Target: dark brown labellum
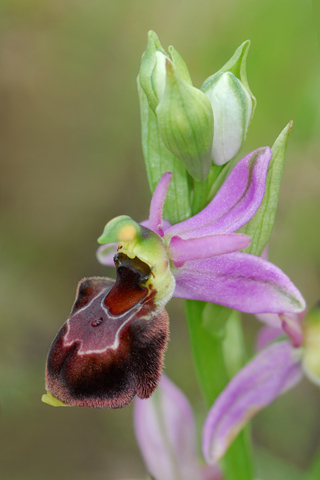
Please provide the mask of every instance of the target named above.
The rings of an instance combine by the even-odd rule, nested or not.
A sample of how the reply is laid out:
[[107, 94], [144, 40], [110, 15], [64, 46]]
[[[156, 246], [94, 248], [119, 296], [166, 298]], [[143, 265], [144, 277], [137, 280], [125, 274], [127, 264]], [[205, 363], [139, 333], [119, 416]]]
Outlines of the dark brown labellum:
[[98, 277], [84, 279], [79, 285], [75, 302], [70, 317], [59, 331], [49, 350], [46, 371], [46, 388], [52, 395], [68, 405], [107, 408], [118, 408], [128, 405], [136, 394], [141, 398], [148, 398], [156, 387], [160, 377], [163, 363], [163, 357], [168, 335], [168, 316], [165, 309], [155, 314], [154, 298], [157, 292], [144, 286], [151, 273], [148, 266], [136, 258], [132, 259], [121, 253], [115, 256], [117, 275], [116, 280]]

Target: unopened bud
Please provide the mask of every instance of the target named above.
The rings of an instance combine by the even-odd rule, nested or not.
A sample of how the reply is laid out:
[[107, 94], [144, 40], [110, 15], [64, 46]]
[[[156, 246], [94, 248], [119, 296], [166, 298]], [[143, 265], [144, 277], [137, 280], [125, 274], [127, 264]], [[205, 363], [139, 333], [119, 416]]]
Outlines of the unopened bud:
[[198, 89], [189, 85], [178, 76], [171, 62], [167, 60], [166, 65], [167, 70], [166, 81], [166, 86], [160, 102], [156, 110], [160, 134], [167, 149], [182, 160], [186, 169], [195, 180], [200, 181], [204, 181], [208, 174], [212, 159], [211, 154], [213, 135], [213, 116], [211, 104], [205, 94]]
[[148, 41], [146, 50], [142, 58], [139, 74], [139, 80], [141, 87], [145, 94], [151, 108], [154, 112], [164, 92], [166, 81], [166, 61], [171, 62], [174, 66], [178, 75], [180, 76], [182, 80], [189, 84], [192, 83], [187, 67], [180, 54], [171, 46], [169, 48], [170, 57], [163, 48], [155, 32], [149, 30], [148, 37]]
[[201, 88], [208, 98], [212, 106], [214, 119], [214, 130], [212, 150], [212, 155], [214, 163], [218, 165], [222, 165], [229, 161], [238, 153], [245, 138], [249, 124], [254, 112], [256, 102], [255, 98], [252, 94], [247, 81], [246, 72], [246, 59], [250, 42], [246, 41], [238, 48], [233, 56], [218, 72], [207, 79]]

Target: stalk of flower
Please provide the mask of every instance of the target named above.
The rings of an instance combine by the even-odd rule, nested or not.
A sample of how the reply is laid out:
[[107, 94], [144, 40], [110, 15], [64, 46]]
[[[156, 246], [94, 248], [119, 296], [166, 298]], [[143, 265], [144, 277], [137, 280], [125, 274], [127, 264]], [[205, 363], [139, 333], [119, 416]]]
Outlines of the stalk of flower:
[[[300, 381], [304, 374], [312, 382], [320, 386], [320, 302], [313, 309], [302, 314], [267, 315], [258, 317], [261, 321], [265, 321], [268, 325], [260, 331], [257, 341], [258, 353], [230, 382], [211, 408], [205, 423], [203, 431], [203, 451], [206, 461], [210, 464], [215, 464], [223, 457], [232, 441], [247, 422], [262, 409], [271, 404], [276, 398], [295, 386]], [[283, 339], [284, 331], [288, 333], [289, 339]]]
[[[249, 87], [246, 74], [246, 59], [250, 42], [244, 42], [230, 59], [218, 72], [207, 79], [200, 90], [210, 100], [213, 116], [212, 163], [205, 181], [197, 181], [206, 177], [208, 157], [200, 166], [198, 151], [206, 154], [208, 143], [202, 142], [200, 151], [196, 147], [200, 134], [194, 139], [189, 134], [191, 130], [198, 131], [200, 123], [208, 141], [210, 130], [210, 121], [207, 108], [201, 113], [191, 98], [199, 94], [193, 89], [189, 74], [179, 55], [177, 63], [173, 55], [175, 51], [171, 46], [167, 55], [156, 36], [151, 31], [146, 53], [143, 58], [138, 80], [138, 86], [141, 109], [142, 145], [151, 191], [154, 192], [162, 172], [173, 171], [173, 179], [169, 188], [164, 210], [165, 219], [174, 225], [189, 217], [185, 213], [190, 207], [193, 214], [202, 211], [216, 194], [237, 161], [236, 155], [242, 145], [255, 109], [256, 101]], [[197, 374], [207, 405], [210, 406], [230, 379], [226, 366], [226, 360], [221, 341], [216, 340], [216, 319], [220, 325], [226, 322], [231, 313], [230, 309], [220, 306], [225, 304], [227, 295], [222, 301], [211, 296], [209, 307], [203, 303], [192, 300], [186, 301], [186, 313], [192, 352]], [[292, 126], [291, 121], [281, 133], [272, 147], [272, 157], [268, 171], [264, 198], [257, 212], [242, 229], [242, 233], [248, 234], [252, 241], [245, 251], [255, 255], [260, 255], [268, 240], [273, 226], [278, 200], [279, 190], [287, 143]], [[180, 291], [182, 298], [208, 300], [203, 293], [210, 283], [199, 281], [202, 270], [207, 280], [209, 271], [220, 274], [219, 262], [224, 256], [214, 257], [211, 265], [207, 262], [207, 271], [203, 264], [190, 261], [181, 266], [179, 271], [175, 271], [176, 281], [175, 295]], [[253, 480], [253, 467], [246, 435], [242, 434], [233, 445], [225, 460], [226, 476], [238, 480]], [[235, 273], [232, 267], [237, 252], [228, 254], [231, 260], [230, 269], [224, 269], [221, 276], [226, 280], [226, 284], [221, 286], [221, 295], [232, 285], [227, 279]], [[233, 307], [245, 310], [245, 298], [252, 298], [253, 289], [248, 288], [250, 295], [242, 297]], [[239, 266], [238, 278], [247, 273], [245, 265]], [[188, 171], [189, 179], [178, 168], [183, 163]], [[180, 108], [184, 98], [184, 92], [188, 92], [188, 102]], [[204, 317], [204, 310], [212, 314], [209, 322]], [[194, 296], [189, 296], [188, 290], [195, 286]], [[237, 290], [238, 282], [233, 283], [233, 293]], [[154, 91], [158, 97], [152, 106]], [[175, 122], [175, 111], [179, 116], [179, 122]], [[195, 276], [192, 269], [197, 267]], [[171, 82], [174, 73], [175, 82]], [[211, 385], [215, 377], [215, 386]], [[181, 292], [180, 283], [184, 284]], [[143, 68], [146, 63], [149, 69]]]

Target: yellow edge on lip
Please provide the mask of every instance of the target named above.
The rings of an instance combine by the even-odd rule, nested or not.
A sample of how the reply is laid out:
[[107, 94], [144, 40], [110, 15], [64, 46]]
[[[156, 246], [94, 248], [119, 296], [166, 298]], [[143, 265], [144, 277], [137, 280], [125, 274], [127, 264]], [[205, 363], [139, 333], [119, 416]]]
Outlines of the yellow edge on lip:
[[67, 405], [53, 396], [50, 392], [47, 392], [47, 394], [42, 395], [42, 399], [41, 397], [42, 402], [55, 407], [67, 406], [69, 405]]

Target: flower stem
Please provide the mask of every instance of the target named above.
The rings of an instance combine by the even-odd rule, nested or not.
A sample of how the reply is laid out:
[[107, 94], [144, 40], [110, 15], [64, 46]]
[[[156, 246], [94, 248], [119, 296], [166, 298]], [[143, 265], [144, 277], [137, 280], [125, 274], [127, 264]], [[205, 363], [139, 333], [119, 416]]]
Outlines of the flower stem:
[[[195, 367], [198, 379], [208, 408], [209, 409], [230, 380], [230, 376], [225, 361], [223, 344], [224, 338], [220, 327], [223, 315], [225, 317], [224, 322], [229, 316], [233, 312], [217, 305], [210, 304], [210, 311], [213, 321], [219, 316], [219, 326], [215, 332], [211, 325], [210, 331], [204, 324], [204, 315], [206, 304], [205, 302], [186, 300], [186, 313]], [[249, 450], [248, 431], [244, 429], [234, 441], [228, 450], [224, 458], [223, 465], [225, 476], [225, 480], [253, 480], [253, 473], [252, 458]]]

